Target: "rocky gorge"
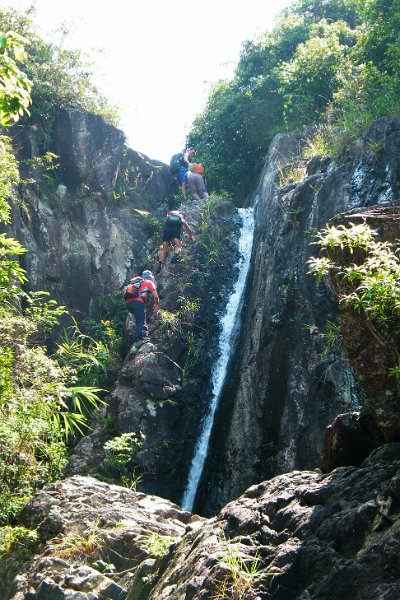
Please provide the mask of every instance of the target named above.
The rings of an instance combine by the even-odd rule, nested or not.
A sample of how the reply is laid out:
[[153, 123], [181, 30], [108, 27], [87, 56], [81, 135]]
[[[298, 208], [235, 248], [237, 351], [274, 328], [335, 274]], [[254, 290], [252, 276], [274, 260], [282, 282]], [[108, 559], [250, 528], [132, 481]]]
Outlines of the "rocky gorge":
[[[255, 205], [254, 242], [236, 346], [216, 414], [206, 462], [192, 514], [178, 507], [210, 393], [210, 375], [217, 351], [218, 322], [235, 280], [236, 244], [240, 222], [233, 202], [218, 198], [196, 205], [185, 203], [182, 208], [195, 232], [195, 244], [186, 243], [183, 263], [166, 266], [157, 282], [164, 314], [150, 322], [150, 341], [129, 350], [100, 420], [74, 450], [64, 480], [43, 487], [21, 512], [19, 523], [37, 533], [33, 543], [22, 541], [0, 560], [1, 597], [6, 600], [103, 599], [133, 600], [223, 598], [326, 599], [398, 599], [399, 450], [398, 391], [387, 371], [393, 363], [390, 348], [377, 344], [360, 313], [339, 308], [332, 284], [318, 283], [308, 272], [307, 259], [317, 251], [311, 244], [317, 232], [334, 218], [337, 222], [368, 221], [385, 241], [395, 244], [399, 237], [398, 202], [400, 118], [395, 115], [378, 121], [338, 165], [327, 157], [301, 158], [307, 132], [276, 136], [249, 204]], [[36, 131], [15, 131], [14, 143], [34, 182], [23, 185], [13, 209], [13, 233], [28, 249], [25, 262], [32, 289], [44, 289], [78, 316], [95, 315], [99, 297], [117, 290], [129, 276], [157, 263], [157, 219], [162, 219], [170, 192], [168, 168], [126, 147], [123, 133], [88, 114], [62, 111], [46, 136]], [[106, 475], [104, 444], [111, 436], [140, 431], [144, 441], [136, 460], [142, 479], [136, 492], [94, 479]], [[326, 353], [324, 333], [327, 323], [342, 321], [343, 343]], [[59, 168], [50, 183], [43, 176], [43, 166], [36, 159], [49, 150], [59, 157]], [[163, 541], [162, 550], [152, 547], [149, 540]]]

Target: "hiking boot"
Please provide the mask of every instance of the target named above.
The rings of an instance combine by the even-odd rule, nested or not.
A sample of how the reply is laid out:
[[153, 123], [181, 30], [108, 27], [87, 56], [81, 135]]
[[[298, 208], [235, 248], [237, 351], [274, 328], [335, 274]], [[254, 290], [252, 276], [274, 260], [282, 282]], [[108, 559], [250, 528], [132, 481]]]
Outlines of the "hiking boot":
[[179, 254], [174, 253], [171, 258], [171, 263], [173, 264], [179, 262], [181, 259]]

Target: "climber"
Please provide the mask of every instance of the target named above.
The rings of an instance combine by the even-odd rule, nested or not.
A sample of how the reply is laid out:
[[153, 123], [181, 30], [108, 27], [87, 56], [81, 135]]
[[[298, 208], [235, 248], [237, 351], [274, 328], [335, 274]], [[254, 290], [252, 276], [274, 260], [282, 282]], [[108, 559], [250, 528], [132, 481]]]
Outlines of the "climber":
[[187, 183], [189, 187], [192, 198], [197, 201], [209, 197], [205, 185], [203, 176], [204, 174], [204, 166], [200, 163], [189, 163], [189, 169], [187, 173]]
[[194, 240], [192, 232], [181, 211], [175, 210], [169, 210], [166, 217], [163, 233], [163, 240], [162, 249], [160, 253], [157, 273], [161, 272], [161, 270], [166, 260], [168, 248], [171, 245], [173, 249], [173, 254], [171, 258], [171, 263], [175, 263], [180, 259], [179, 255], [182, 249], [182, 242], [183, 228], [189, 236], [190, 241]]
[[148, 300], [150, 293], [154, 301], [152, 312], [157, 312], [159, 305], [159, 298], [156, 289], [155, 280], [151, 271], [145, 270], [141, 276], [136, 276], [131, 279], [129, 284], [122, 289], [122, 296], [126, 303], [127, 308], [130, 313], [134, 315], [135, 319], [135, 327], [133, 339], [134, 343], [147, 337], [148, 331], [145, 304]]
[[191, 158], [196, 154], [195, 148], [191, 147], [187, 147], [184, 153], [179, 153], [175, 155], [171, 158], [170, 167], [170, 171], [177, 180], [180, 187], [182, 195], [185, 200], [187, 199], [187, 194], [186, 190], [187, 182], [187, 174], [191, 160]]

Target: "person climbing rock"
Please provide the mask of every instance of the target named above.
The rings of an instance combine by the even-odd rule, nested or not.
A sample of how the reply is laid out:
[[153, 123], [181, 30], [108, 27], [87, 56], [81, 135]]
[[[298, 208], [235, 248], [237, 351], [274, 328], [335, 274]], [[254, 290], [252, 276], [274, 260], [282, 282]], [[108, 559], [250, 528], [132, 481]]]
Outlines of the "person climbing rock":
[[187, 199], [187, 174], [191, 160], [196, 152], [194, 147], [188, 147], [183, 153], [179, 153], [174, 155], [171, 159], [170, 164], [170, 171], [173, 176], [177, 180], [179, 187], [180, 185], [182, 195], [185, 200]]
[[204, 166], [200, 163], [189, 163], [189, 169], [187, 173], [187, 182], [192, 198], [197, 201], [208, 197], [208, 195], [203, 177], [204, 173]]
[[142, 275], [133, 277], [128, 285], [123, 288], [122, 292], [122, 296], [125, 301], [128, 311], [135, 316], [135, 327], [133, 339], [133, 343], [143, 339], [143, 337], [147, 337], [148, 332], [145, 303], [148, 301], [149, 295], [152, 295], [154, 302], [152, 310], [153, 313], [157, 312], [159, 304], [159, 298], [156, 289], [155, 280], [151, 271], [143, 271]]
[[159, 263], [157, 273], [160, 273], [166, 259], [169, 246], [172, 246], [173, 250], [173, 254], [171, 258], [171, 263], [177, 262], [180, 258], [180, 253], [182, 249], [182, 241], [183, 229], [189, 236], [190, 241], [194, 240], [192, 231], [185, 219], [181, 211], [177, 210], [169, 210], [166, 217], [163, 233], [162, 244], [162, 249], [159, 256]]

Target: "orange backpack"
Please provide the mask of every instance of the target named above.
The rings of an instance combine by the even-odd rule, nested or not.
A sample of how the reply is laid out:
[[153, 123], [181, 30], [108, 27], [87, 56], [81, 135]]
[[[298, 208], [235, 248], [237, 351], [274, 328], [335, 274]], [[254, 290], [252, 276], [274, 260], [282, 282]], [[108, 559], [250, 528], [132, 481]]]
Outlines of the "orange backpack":
[[193, 162], [191, 171], [194, 173], [202, 175], [204, 174], [204, 168], [202, 164], [200, 163], [194, 163]]

